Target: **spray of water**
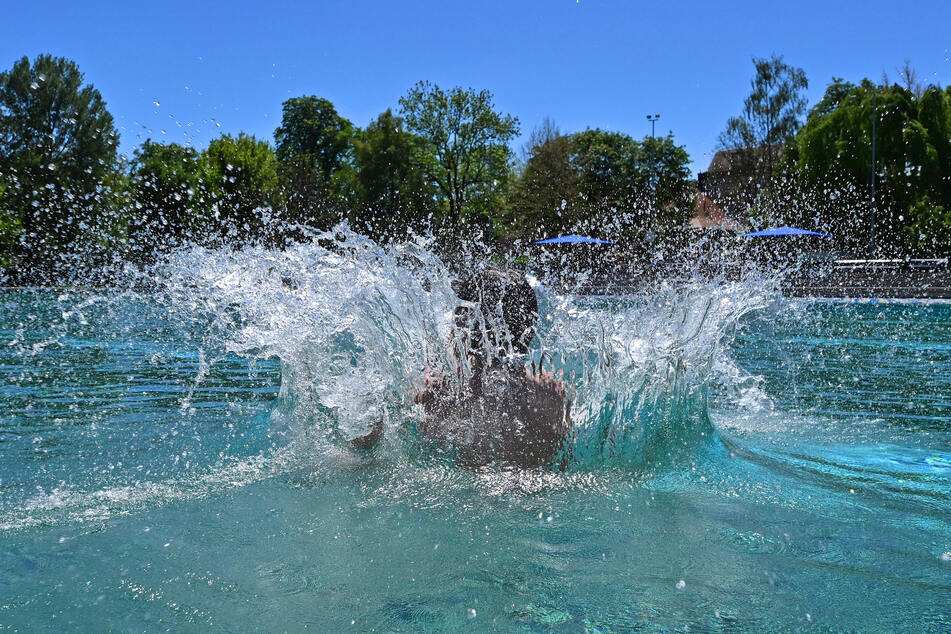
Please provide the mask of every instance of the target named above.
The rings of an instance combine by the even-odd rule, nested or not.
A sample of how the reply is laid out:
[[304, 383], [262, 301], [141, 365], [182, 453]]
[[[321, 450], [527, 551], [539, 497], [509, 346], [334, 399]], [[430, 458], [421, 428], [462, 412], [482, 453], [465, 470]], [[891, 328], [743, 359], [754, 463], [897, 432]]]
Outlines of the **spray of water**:
[[[181, 247], [140, 275], [129, 290], [61, 294], [36, 300], [35, 322], [23, 319], [23, 332], [12, 340], [10, 362], [25, 370], [48, 363], [64, 372], [98, 377], [136, 415], [114, 421], [109, 412], [70, 418], [84, 430], [83, 464], [51, 463], [41, 491], [23, 491], [0, 509], [0, 529], [111, 517], [148, 505], [195, 497], [281, 475], [307, 482], [370, 464], [382, 494], [413, 498], [421, 504], [442, 503], [448, 485], [491, 497], [576, 487], [596, 489], [605, 469], [646, 477], [680, 471], [717, 439], [706, 408], [711, 386], [747, 394], [756, 384], [731, 361], [726, 347], [742, 315], [766, 304], [775, 296], [774, 281], [756, 274], [665, 277], [623, 296], [586, 296], [546, 279], [541, 270], [526, 273], [540, 305], [537, 335], [525, 356], [506, 354], [507, 362], [543, 368], [564, 382], [572, 424], [563, 446], [541, 469], [510, 468], [505, 462], [478, 469], [458, 465], [458, 454], [445, 453], [419, 431], [428, 414], [416, 400], [426, 374], [443, 373], [465, 384], [472, 370], [463, 362], [466, 345], [457, 326], [460, 305], [458, 278], [487, 265], [486, 256], [471, 254], [449, 267], [426, 238], [382, 246], [343, 226], [328, 232], [313, 232], [284, 249]], [[280, 373], [278, 397], [268, 406], [267, 395], [246, 408], [229, 397], [226, 373], [275, 365]], [[383, 441], [370, 456], [354, 450], [349, 442], [383, 421]], [[101, 373], [109, 354], [123, 357], [115, 375]], [[498, 315], [478, 315], [474, 328], [499, 325]], [[35, 432], [37, 441], [55, 444], [56, 429]], [[486, 422], [471, 414], [459, 423], [481, 430]], [[75, 347], [102, 352], [62, 356]], [[575, 279], [586, 284], [591, 278], [582, 271]], [[127, 454], [120, 455], [129, 438], [135, 439]]]
[[[282, 250], [251, 248], [242, 250], [190, 248], [175, 252], [151, 272], [182, 319], [202, 322], [203, 371], [225, 355], [279, 359], [283, 378], [272, 420], [275, 433], [294, 435], [306, 430], [330, 445], [346, 446], [347, 440], [370, 432], [377, 420], [383, 420], [386, 451], [402, 454], [424, 412], [413, 401], [427, 372], [463, 373], [453, 312], [462, 303], [452, 288], [456, 275], [433, 251], [425, 238], [383, 247], [343, 226]], [[606, 463], [654, 469], [675, 465], [715, 434], [707, 415], [707, 390], [721, 368], [731, 332], [742, 315], [766, 304], [773, 292], [773, 281], [749, 274], [733, 281], [695, 277], [661, 281], [628, 296], [594, 299], [552, 291], [535, 277], [529, 276], [541, 301], [539, 333], [524, 363], [552, 371], [563, 379], [571, 399], [571, 431], [561, 455], [552, 457], [552, 464], [584, 468]], [[470, 257], [468, 267], [482, 265]]]

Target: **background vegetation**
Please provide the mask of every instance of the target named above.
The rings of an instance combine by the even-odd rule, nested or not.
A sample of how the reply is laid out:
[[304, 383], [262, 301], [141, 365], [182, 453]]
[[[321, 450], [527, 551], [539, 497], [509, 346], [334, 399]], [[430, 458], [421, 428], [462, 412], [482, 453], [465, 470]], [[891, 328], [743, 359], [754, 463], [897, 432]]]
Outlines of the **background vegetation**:
[[[951, 88], [921, 84], [907, 61], [899, 71], [899, 83], [893, 83], [884, 75], [878, 84], [865, 78], [858, 85], [833, 77], [820, 101], [807, 112], [800, 92], [807, 84], [805, 73], [775, 56], [769, 60], [753, 60], [757, 71], [741, 116], [730, 120], [720, 142], [723, 149], [746, 149], [745, 160], [755, 163], [744, 191], [747, 215], [757, 225], [787, 224], [826, 231], [836, 236], [840, 247], [865, 256], [938, 256], [951, 254]], [[804, 126], [799, 116], [806, 113]]]
[[[680, 231], [694, 214], [697, 190], [688, 170], [689, 156], [672, 136], [633, 138], [620, 132], [592, 129], [563, 133], [549, 119], [531, 133], [519, 157], [510, 148], [520, 131], [518, 118], [496, 110], [491, 92], [420, 82], [363, 129], [341, 116], [330, 101], [310, 94], [287, 100], [273, 141], [243, 134], [220, 136], [203, 149], [147, 140], [127, 159], [117, 154], [119, 136], [102, 97], [71, 60], [43, 55], [31, 61], [24, 57], [0, 75], [0, 268], [7, 283], [55, 283], [93, 279], [98, 272], [130, 262], [144, 265], [182, 243], [279, 246], [302, 235], [301, 226], [326, 229], [343, 220], [378, 240], [400, 240], [412, 231], [433, 231], [446, 249], [477, 236], [486, 241], [531, 240], [580, 230], [634, 244]], [[749, 165], [742, 189], [743, 222], [793, 224], [832, 231], [850, 247], [877, 253], [946, 254], [951, 250], [951, 89], [920, 85], [907, 65], [899, 75], [903, 85], [865, 80], [856, 85], [834, 78], [821, 101], [808, 111], [801, 91], [808, 85], [804, 72], [776, 57], [754, 60], [755, 75], [740, 115], [728, 120], [720, 145], [740, 157], [766, 157]]]

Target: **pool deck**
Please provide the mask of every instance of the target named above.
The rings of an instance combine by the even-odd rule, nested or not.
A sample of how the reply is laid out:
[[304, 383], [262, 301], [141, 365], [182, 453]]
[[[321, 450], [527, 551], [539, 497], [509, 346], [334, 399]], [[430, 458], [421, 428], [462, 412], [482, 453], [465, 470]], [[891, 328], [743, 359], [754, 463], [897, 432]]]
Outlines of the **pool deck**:
[[[946, 258], [933, 260], [844, 260], [803, 264], [779, 283], [785, 296], [805, 298], [845, 299], [951, 300], [951, 269]], [[658, 270], [646, 269], [634, 272], [593, 275], [584, 285], [571, 289], [580, 295], [599, 296], [625, 296], [636, 292], [665, 274], [683, 275], [683, 271], [675, 269]], [[729, 278], [740, 275], [739, 271], [729, 267], [715, 269]]]
[[841, 260], [819, 267], [806, 267], [783, 282], [782, 287], [785, 294], [798, 297], [853, 298], [947, 299], [951, 299], [951, 269], [947, 258], [939, 260]]

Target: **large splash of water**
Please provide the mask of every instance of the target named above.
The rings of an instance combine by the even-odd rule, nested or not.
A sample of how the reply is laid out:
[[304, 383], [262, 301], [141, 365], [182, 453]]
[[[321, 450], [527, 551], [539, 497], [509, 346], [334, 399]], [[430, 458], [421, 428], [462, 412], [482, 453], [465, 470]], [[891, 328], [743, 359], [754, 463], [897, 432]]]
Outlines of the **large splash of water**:
[[[458, 361], [458, 341], [453, 338], [453, 310], [461, 303], [453, 290], [454, 273], [423, 238], [383, 247], [343, 226], [282, 250], [251, 248], [240, 250], [191, 248], [177, 251], [150, 272], [160, 285], [175, 315], [201, 330], [202, 364], [196, 384], [215, 361], [228, 355], [279, 359], [282, 373], [280, 395], [272, 416], [273, 432], [293, 437], [304, 431], [329, 447], [345, 447], [347, 440], [368, 432], [380, 417], [385, 421], [385, 451], [404, 456], [413, 444], [411, 430], [423, 414], [413, 399], [427, 371], [452, 371]], [[529, 274], [540, 300], [540, 331], [525, 363], [541, 365], [563, 377], [572, 396], [572, 428], [562, 460], [562, 465], [586, 467], [607, 463], [653, 470], [675, 465], [713, 437], [714, 431], [707, 414], [707, 396], [712, 380], [735, 381], [735, 368], [724, 355], [731, 334], [743, 314], [763, 306], [773, 294], [774, 281], [751, 273], [736, 280], [695, 276], [662, 281], [623, 297], [588, 298], [556, 291]], [[469, 258], [470, 266], [482, 266], [482, 260]]]

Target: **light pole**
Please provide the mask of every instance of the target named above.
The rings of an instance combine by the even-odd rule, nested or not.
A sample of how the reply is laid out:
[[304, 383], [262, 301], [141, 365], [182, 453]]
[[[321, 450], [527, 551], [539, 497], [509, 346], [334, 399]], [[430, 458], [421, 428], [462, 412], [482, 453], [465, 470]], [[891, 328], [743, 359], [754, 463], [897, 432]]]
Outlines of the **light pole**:
[[[655, 156], [656, 148], [651, 143], [650, 162], [650, 205], [652, 213], [655, 209], [656, 205], [656, 189], [657, 185], [656, 180], [656, 167]], [[647, 115], [647, 120], [651, 122], [651, 135], [652, 141], [655, 137], [655, 127], [656, 121], [660, 118], [660, 114], [655, 114], [653, 115]]]
[[871, 257], [874, 258], [876, 249], [876, 237], [875, 233], [876, 225], [877, 206], [876, 193], [876, 131], [877, 109], [877, 89], [873, 89], [873, 106], [873, 111], [871, 131], [871, 161], [872, 165], [871, 176], [871, 198], [872, 198], [870, 235]]

